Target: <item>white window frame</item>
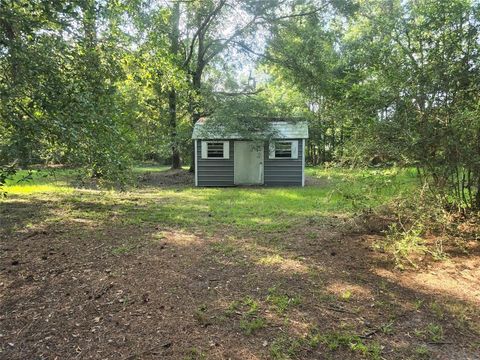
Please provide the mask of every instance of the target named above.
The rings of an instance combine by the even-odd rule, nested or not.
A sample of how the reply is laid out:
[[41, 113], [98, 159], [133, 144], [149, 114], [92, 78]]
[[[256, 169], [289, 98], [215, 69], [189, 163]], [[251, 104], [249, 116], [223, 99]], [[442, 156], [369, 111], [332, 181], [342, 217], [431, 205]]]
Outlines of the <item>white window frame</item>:
[[[291, 159], [298, 159], [298, 145], [299, 141], [297, 140], [287, 140], [277, 139], [279, 140], [274, 140], [270, 142], [269, 147], [269, 159], [276, 159], [280, 160]], [[291, 157], [276, 157], [275, 154], [275, 145], [277, 142], [288, 143], [292, 144], [291, 145]]]
[[[209, 141], [202, 141], [201, 144], [201, 158], [204, 159], [214, 159], [218, 160], [225, 159], [229, 159], [229, 154], [230, 142], [228, 141], [219, 141], [211, 140]], [[210, 144], [211, 143], [223, 143], [223, 157], [209, 157], [208, 154], [208, 144]]]

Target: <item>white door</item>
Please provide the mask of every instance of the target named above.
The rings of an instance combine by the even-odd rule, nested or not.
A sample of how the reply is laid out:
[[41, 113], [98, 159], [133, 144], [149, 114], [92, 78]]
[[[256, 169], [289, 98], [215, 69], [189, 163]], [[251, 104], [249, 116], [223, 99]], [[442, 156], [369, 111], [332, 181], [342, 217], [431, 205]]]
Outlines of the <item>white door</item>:
[[238, 185], [254, 185], [263, 184], [263, 171], [264, 147], [263, 143], [258, 143], [251, 141], [234, 141], [234, 182]]

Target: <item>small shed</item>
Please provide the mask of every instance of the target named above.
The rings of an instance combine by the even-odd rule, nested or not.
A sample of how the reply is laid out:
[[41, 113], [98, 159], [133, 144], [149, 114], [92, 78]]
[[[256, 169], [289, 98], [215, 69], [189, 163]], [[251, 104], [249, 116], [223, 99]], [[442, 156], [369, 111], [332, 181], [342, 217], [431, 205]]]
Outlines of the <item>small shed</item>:
[[308, 137], [308, 126], [306, 121], [271, 121], [270, 126], [274, 135], [269, 141], [261, 140], [250, 140], [236, 133], [226, 131], [217, 128], [209, 129], [205, 126], [206, 120], [202, 118], [195, 124], [192, 137], [195, 149], [195, 186], [226, 186], [249, 185], [284, 186], [305, 186], [305, 180], [304, 170], [305, 166], [305, 141]]

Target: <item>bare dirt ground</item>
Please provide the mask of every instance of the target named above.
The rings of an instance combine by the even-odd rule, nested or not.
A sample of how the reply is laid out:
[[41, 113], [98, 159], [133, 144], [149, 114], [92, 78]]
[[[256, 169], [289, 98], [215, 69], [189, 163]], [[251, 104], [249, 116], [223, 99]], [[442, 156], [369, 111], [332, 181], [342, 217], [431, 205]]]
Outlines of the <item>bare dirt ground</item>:
[[[37, 226], [28, 226], [33, 217], [39, 218], [63, 205], [55, 202], [25, 201], [19, 199], [0, 206], [0, 359], [256, 359], [279, 358], [308, 359], [356, 359], [360, 358], [397, 359], [480, 359], [479, 309], [480, 303], [480, 254], [478, 242], [467, 244], [468, 255], [458, 254], [443, 262], [424, 261], [420, 270], [397, 271], [387, 256], [371, 250], [371, 242], [379, 235], [350, 233], [342, 218], [326, 218], [301, 224], [285, 233], [258, 233], [253, 231], [232, 235], [229, 228], [219, 228], [212, 232], [159, 224], [124, 223], [115, 214], [115, 205], [107, 205], [101, 210], [111, 214], [110, 220], [99, 223], [93, 222], [87, 217], [70, 218], [60, 223], [39, 222]], [[147, 186], [176, 185], [191, 181], [191, 175], [183, 172], [171, 172], [163, 175], [155, 174], [145, 179]], [[75, 203], [84, 210], [98, 210], [98, 204]]]

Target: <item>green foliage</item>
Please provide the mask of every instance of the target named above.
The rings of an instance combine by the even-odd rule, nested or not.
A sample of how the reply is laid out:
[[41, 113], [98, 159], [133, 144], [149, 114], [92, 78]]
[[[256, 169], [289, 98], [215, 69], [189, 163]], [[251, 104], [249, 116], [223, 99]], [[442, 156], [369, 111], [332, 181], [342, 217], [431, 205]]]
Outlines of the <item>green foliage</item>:
[[200, 305], [195, 311], [193, 317], [194, 315], [194, 318], [197, 322], [199, 324], [202, 326], [207, 326], [211, 324], [211, 320], [207, 314], [207, 306], [205, 305]]
[[[112, 46], [120, 41], [116, 30], [118, 26], [118, 13], [92, 0], [83, 2], [58, 1], [48, 6], [41, 1], [13, 1], [12, 6], [2, 7], [2, 35], [0, 62], [3, 69], [1, 77], [0, 130], [0, 163], [18, 162], [22, 167], [39, 162], [61, 162], [81, 166], [85, 175], [124, 183], [130, 162], [130, 152], [132, 136], [128, 131], [128, 119], [122, 116], [123, 99], [118, 96], [116, 85], [123, 75], [119, 65], [121, 52]], [[100, 32], [99, 24], [102, 20], [107, 25]]]
[[12, 178], [15, 174], [16, 173], [16, 169], [14, 165], [12, 165], [8, 166], [0, 167], [0, 198], [6, 196], [6, 191], [3, 190], [4, 187], [8, 179]]
[[246, 296], [246, 297], [240, 300], [233, 301], [228, 307], [225, 312], [226, 317], [233, 317], [236, 315], [240, 315], [241, 317], [239, 325], [241, 330], [247, 335], [251, 335], [258, 331], [266, 326], [266, 321], [263, 317], [259, 316], [260, 304], [250, 296]]
[[319, 335], [320, 342], [327, 346], [327, 348], [334, 351], [340, 348], [344, 348], [349, 349], [354, 352], [358, 352], [371, 359], [377, 360], [381, 359], [381, 349], [379, 344], [374, 342], [374, 343], [368, 345], [364, 343], [360, 337], [356, 335], [344, 332], [331, 332], [323, 335]]
[[117, 255], [124, 255], [129, 253], [137, 247], [136, 245], [132, 244], [127, 244], [116, 247], [115, 247], [111, 250], [112, 254]]
[[394, 223], [389, 226], [384, 243], [384, 250], [393, 254], [397, 267], [403, 268], [406, 262], [414, 267], [418, 266], [409, 258], [412, 253], [424, 252], [426, 249], [424, 246], [424, 241], [422, 237], [423, 227], [420, 223], [415, 223], [407, 229], [404, 228], [400, 229], [398, 224]]
[[336, 3], [326, 10], [327, 16], [308, 16], [304, 18], [292, 18], [280, 27], [275, 27], [267, 49], [267, 64], [272, 74], [300, 90], [310, 106], [311, 114], [310, 135], [307, 158], [310, 162], [341, 161], [349, 165], [395, 163], [418, 166], [424, 177], [448, 207], [470, 212], [480, 209], [480, 157], [478, 146], [480, 133], [479, 98], [479, 34], [477, 25], [480, 11], [478, 2], [458, 0], [448, 2], [408, 1], [397, 0], [388, 2], [370, 0], [357, 3], [348, 9]]

